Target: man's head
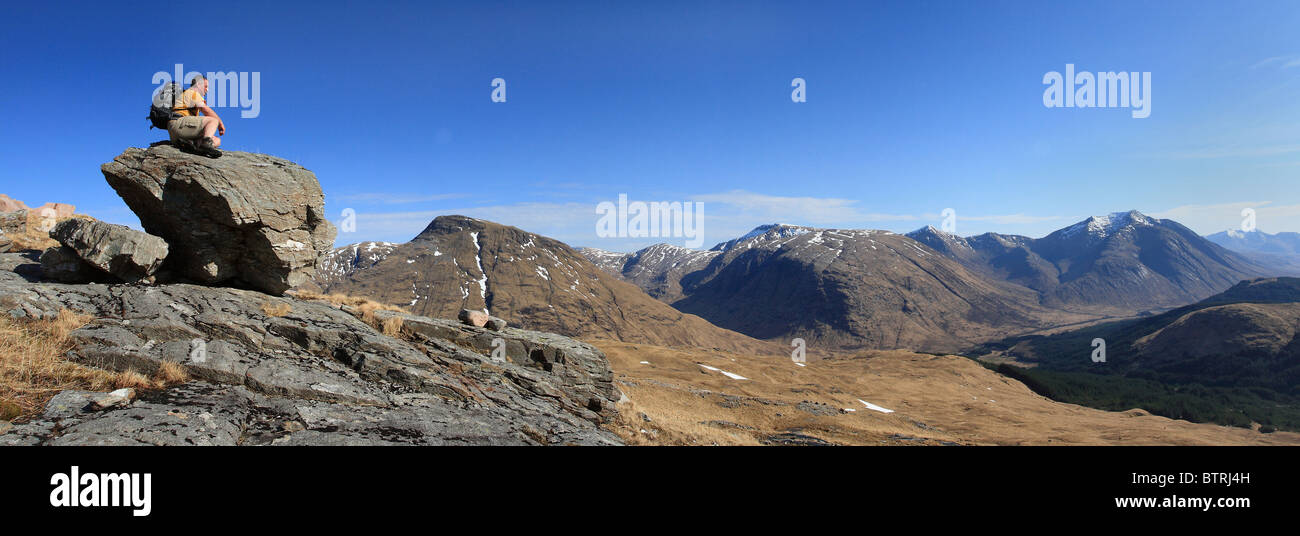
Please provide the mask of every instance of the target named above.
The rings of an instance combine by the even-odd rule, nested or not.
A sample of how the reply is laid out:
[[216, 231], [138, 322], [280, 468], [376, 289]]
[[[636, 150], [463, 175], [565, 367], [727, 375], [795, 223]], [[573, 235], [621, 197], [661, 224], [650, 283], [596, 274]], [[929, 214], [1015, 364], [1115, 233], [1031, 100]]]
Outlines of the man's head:
[[205, 96], [208, 91], [208, 81], [203, 75], [197, 75], [190, 81], [190, 88], [195, 90]]

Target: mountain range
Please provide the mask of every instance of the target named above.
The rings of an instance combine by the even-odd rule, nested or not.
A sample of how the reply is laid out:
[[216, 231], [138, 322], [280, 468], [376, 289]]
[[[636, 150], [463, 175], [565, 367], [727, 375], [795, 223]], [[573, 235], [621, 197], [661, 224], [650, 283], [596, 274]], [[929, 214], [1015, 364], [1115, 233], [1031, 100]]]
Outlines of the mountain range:
[[796, 337], [837, 348], [908, 348], [947, 352], [999, 333], [1006, 335], [1110, 317], [1121, 317], [1183, 305], [1209, 296], [1245, 279], [1277, 274], [1269, 266], [1215, 244], [1178, 223], [1131, 211], [1092, 217], [1039, 238], [991, 233], [963, 238], [928, 226], [902, 236], [886, 231], [827, 229], [781, 224], [763, 225], [743, 236], [701, 251], [662, 244], [624, 255], [586, 247], [581, 252], [606, 271], [643, 288], [648, 294], [724, 327], [761, 339], [787, 340]]
[[1219, 246], [1172, 220], [1152, 218], [1134, 210], [1089, 218], [1036, 239], [1022, 236], [988, 233], [967, 238], [958, 237], [927, 227], [907, 235], [976, 270], [1031, 289], [1038, 293], [1042, 304], [1049, 307], [1109, 311], [1121, 314], [1178, 306], [1204, 298], [1247, 278], [1273, 275], [1266, 266]]
[[1272, 234], [1257, 230], [1245, 231], [1231, 229], [1206, 236], [1208, 240], [1243, 255], [1257, 263], [1272, 267], [1280, 275], [1300, 276], [1300, 233], [1292, 232], [1283, 232]]
[[527, 329], [600, 339], [745, 351], [770, 348], [770, 344], [718, 327], [694, 315], [684, 313], [647, 295], [640, 289], [605, 272], [570, 247], [558, 241], [509, 226], [461, 216], [439, 216], [409, 243], [366, 242], [334, 249], [325, 258], [314, 282], [325, 292], [357, 295], [400, 306], [422, 316], [455, 317], [461, 309], [482, 310]]
[[428, 316], [452, 316], [461, 308], [482, 309], [531, 329], [620, 341], [740, 349], [789, 345], [794, 338], [826, 351], [903, 348], [939, 352], [957, 351], [1002, 338], [1072, 325], [1158, 312], [1201, 300], [1246, 279], [1286, 274], [1278, 265], [1225, 248], [1174, 221], [1132, 211], [1092, 217], [1039, 238], [992, 233], [961, 237], [928, 226], [904, 235], [881, 230], [827, 229], [785, 224], [765, 225], [704, 251], [660, 243], [629, 254], [590, 248], [574, 249], [558, 241], [512, 227], [460, 216], [442, 216], [408, 243], [365, 242], [334, 249], [323, 261], [315, 281], [323, 291], [363, 295]]

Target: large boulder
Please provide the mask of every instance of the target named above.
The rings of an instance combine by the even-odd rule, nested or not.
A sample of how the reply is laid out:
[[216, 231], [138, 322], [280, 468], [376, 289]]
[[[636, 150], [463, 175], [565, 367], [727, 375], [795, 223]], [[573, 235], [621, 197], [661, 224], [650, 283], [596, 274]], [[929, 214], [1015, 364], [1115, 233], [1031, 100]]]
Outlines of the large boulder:
[[314, 174], [295, 163], [267, 155], [232, 151], [217, 159], [187, 154], [165, 144], [146, 149], [130, 148], [101, 168], [108, 182], [138, 216], [146, 232], [164, 238], [172, 250], [163, 268], [179, 276], [202, 284], [245, 286], [276, 295], [312, 279], [319, 258], [330, 250], [337, 231], [325, 218], [323, 192]]
[[73, 250], [79, 258], [94, 267], [127, 282], [135, 282], [151, 277], [168, 255], [168, 245], [161, 238], [122, 226], [93, 220], [73, 218], [62, 221], [49, 234], [64, 246]]
[[55, 246], [44, 250], [39, 257], [41, 278], [48, 281], [68, 283], [89, 283], [93, 282], [106, 283], [118, 281], [107, 273], [97, 269], [82, 259], [74, 249], [64, 246]]

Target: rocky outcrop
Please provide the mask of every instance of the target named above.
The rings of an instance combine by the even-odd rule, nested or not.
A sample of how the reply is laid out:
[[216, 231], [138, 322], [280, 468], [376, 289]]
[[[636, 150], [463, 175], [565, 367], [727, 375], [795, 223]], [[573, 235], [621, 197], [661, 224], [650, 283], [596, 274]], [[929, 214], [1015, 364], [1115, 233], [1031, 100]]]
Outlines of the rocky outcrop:
[[617, 438], [600, 427], [614, 415], [618, 394], [605, 356], [590, 345], [555, 335], [512, 329], [499, 332], [405, 314], [379, 312], [386, 327], [401, 319], [398, 337], [384, 335], [346, 311], [326, 303], [269, 296], [253, 291], [182, 284], [154, 286], [34, 283], [0, 277], [0, 312], [19, 318], [52, 318], [62, 307], [94, 316], [94, 320], [70, 334], [69, 360], [104, 368], [153, 375], [166, 361], [181, 365], [194, 380], [161, 390], [140, 390], [134, 398], [67, 390], [51, 400], [41, 416], [0, 433], [0, 444], [103, 445], [413, 444], [430, 445], [459, 444], [618, 444]]
[[22, 201], [11, 198], [4, 194], [0, 194], [0, 212], [9, 212], [21, 210], [27, 210], [29, 207]]
[[73, 205], [62, 203], [47, 202], [47, 203], [30, 211], [44, 218], [48, 218], [63, 219], [72, 217], [75, 212], [75, 206]]
[[55, 246], [45, 250], [39, 256], [41, 279], [58, 282], [69, 283], [86, 283], [97, 282], [102, 283], [115, 282], [115, 279], [105, 272], [97, 269], [83, 260], [74, 249], [64, 246]]
[[213, 159], [187, 154], [165, 144], [146, 149], [130, 148], [101, 168], [108, 182], [139, 217], [145, 232], [164, 238], [171, 249], [163, 268], [178, 276], [201, 284], [242, 286], [277, 295], [312, 279], [320, 257], [330, 250], [337, 230], [324, 218], [324, 195], [313, 173], [289, 161], [266, 155], [228, 151], [223, 158]]
[[[70, 218], [91, 219], [85, 216], [73, 214], [73, 205], [58, 203], [48, 203], [35, 209], [29, 208], [22, 202], [0, 195], [0, 208], [7, 207], [15, 210], [0, 209], [0, 235], [5, 237], [0, 242], [8, 242], [10, 251], [33, 251], [40, 252], [59, 244], [50, 238], [48, 233], [58, 222]], [[6, 249], [0, 245], [0, 251]]]
[[496, 329], [390, 311], [375, 311], [376, 318], [383, 323], [394, 317], [399, 319], [402, 333], [423, 340], [443, 340], [484, 354], [497, 363], [508, 363], [524, 368], [506, 372], [515, 380], [530, 387], [535, 392], [556, 398], [570, 411], [592, 411], [606, 417], [612, 415], [620, 394], [613, 385], [612, 373], [604, 353], [589, 344], [555, 334], [507, 328], [503, 325]]
[[137, 282], [150, 277], [168, 256], [168, 246], [161, 238], [133, 230], [125, 226], [75, 218], [62, 221], [49, 234], [64, 246], [70, 249], [84, 262], [125, 282]]
[[0, 234], [12, 237], [20, 236], [26, 233], [28, 216], [28, 210], [20, 210], [8, 212], [0, 212]]

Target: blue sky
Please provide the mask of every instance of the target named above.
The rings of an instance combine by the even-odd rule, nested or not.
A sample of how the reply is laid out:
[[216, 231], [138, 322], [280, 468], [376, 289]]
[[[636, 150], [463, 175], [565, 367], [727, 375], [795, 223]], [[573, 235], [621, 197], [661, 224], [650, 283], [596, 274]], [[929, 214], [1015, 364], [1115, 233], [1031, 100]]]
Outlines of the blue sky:
[[[222, 2], [205, 6], [167, 31], [147, 20], [157, 4], [14, 4], [1, 22], [0, 191], [32, 205], [59, 200], [108, 222], [139, 224], [97, 170], [128, 146], [143, 146], [163, 136], [143, 119], [153, 74], [183, 63], [185, 70], [260, 73], [259, 116], [242, 119], [238, 108], [216, 108], [228, 125], [225, 148], [269, 153], [296, 161], [318, 174], [334, 220], [348, 207], [358, 213], [356, 233], [341, 233], [338, 242], [411, 239], [436, 215], [458, 213], [506, 223], [577, 245], [628, 251], [661, 239], [597, 237], [595, 204], [626, 194], [631, 200], [704, 202], [705, 247], [770, 222], [906, 231], [938, 222], [945, 207], [957, 211], [959, 235], [991, 231], [1039, 236], [1092, 215], [1132, 209], [1173, 218], [1204, 234], [1239, 224], [1241, 208], [1254, 207], [1262, 231], [1300, 231], [1300, 51], [1300, 4], [1293, 2], [1091, 2], [922, 2], [384, 3]], [[1151, 117], [1135, 120], [1126, 109], [1046, 108], [1042, 76], [1069, 63], [1081, 71], [1150, 71]], [[807, 103], [791, 102], [792, 78], [807, 80]], [[506, 80], [506, 103], [491, 102], [492, 78]]]

